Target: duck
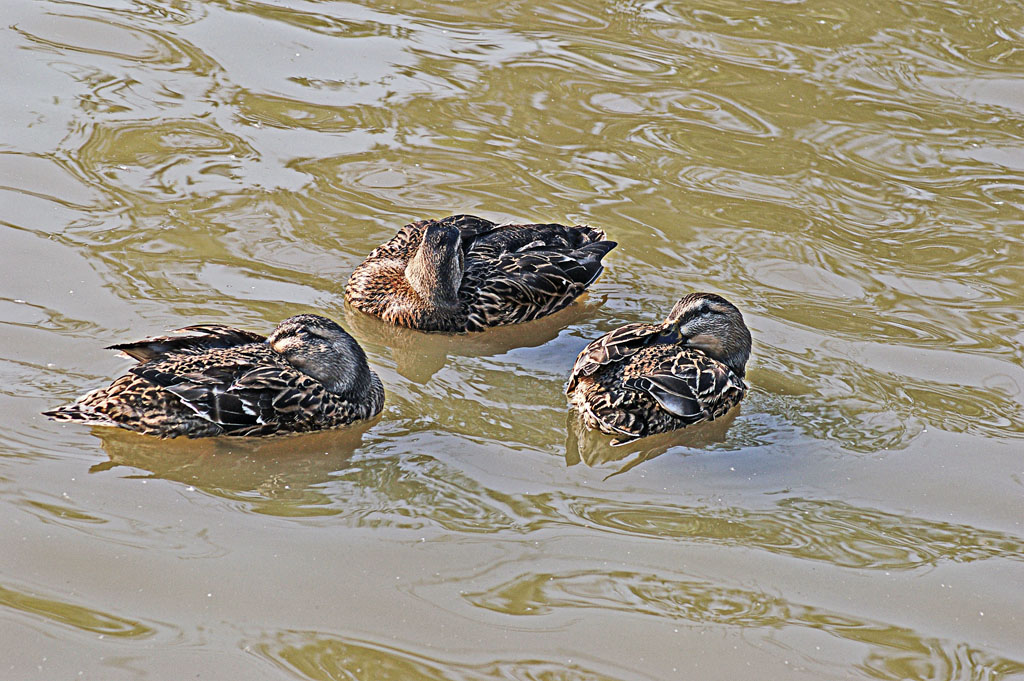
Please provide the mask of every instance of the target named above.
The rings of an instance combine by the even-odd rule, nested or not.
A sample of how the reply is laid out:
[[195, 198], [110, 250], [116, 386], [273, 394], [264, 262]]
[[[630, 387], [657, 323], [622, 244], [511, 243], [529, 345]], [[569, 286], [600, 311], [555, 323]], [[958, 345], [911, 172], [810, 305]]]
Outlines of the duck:
[[353, 272], [346, 286], [345, 299], [352, 307], [394, 325], [425, 331], [455, 333], [481, 331], [491, 327], [526, 322], [547, 316], [569, 305], [596, 280], [603, 270], [602, 258], [618, 244], [607, 239], [604, 230], [581, 225], [539, 224], [499, 224], [471, 215], [455, 215], [435, 220], [422, 220], [403, 226], [392, 239], [373, 250]]
[[566, 391], [569, 402], [578, 412], [585, 426], [615, 436], [614, 445], [716, 419], [738, 404], [746, 394], [745, 371], [751, 350], [751, 336], [738, 307], [715, 293], [695, 292], [680, 298], [662, 323], [636, 323], [624, 325], [593, 341], [580, 352], [571, 371]]
[[370, 418], [382, 410], [385, 392], [378, 376], [370, 369], [361, 346], [334, 321], [318, 315], [302, 314], [283, 320], [268, 336], [220, 324], [196, 324], [174, 331], [190, 335], [157, 337], [108, 346], [139, 362], [108, 386], [91, 391], [67, 405], [42, 413], [55, 420], [102, 426], [113, 426], [163, 438], [226, 436], [253, 436], [327, 429]]

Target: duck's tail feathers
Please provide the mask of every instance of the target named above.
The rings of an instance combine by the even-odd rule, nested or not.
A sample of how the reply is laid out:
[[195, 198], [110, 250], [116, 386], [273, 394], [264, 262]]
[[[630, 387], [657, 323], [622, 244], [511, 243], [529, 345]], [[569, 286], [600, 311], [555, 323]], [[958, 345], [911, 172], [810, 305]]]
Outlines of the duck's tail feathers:
[[62, 406], [55, 409], [42, 412], [43, 415], [57, 421], [68, 422], [72, 422], [89, 425], [104, 425], [109, 426], [118, 424], [107, 416], [103, 414], [95, 412], [77, 403]]
[[605, 240], [587, 244], [576, 250], [575, 254], [578, 258], [579, 263], [585, 268], [588, 276], [584, 286], [588, 286], [596, 280], [603, 270], [602, 260], [605, 255], [617, 246], [617, 242]]

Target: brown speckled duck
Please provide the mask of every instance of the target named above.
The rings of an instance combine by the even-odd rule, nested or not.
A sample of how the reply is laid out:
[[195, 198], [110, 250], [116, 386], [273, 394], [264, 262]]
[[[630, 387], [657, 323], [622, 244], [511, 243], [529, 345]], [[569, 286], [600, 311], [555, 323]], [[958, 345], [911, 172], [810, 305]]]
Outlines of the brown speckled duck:
[[603, 272], [602, 258], [617, 245], [598, 228], [552, 224], [499, 225], [475, 216], [458, 215], [436, 220], [424, 220], [404, 226], [393, 239], [373, 250], [348, 279], [345, 298], [353, 307], [392, 324], [428, 331], [453, 332], [479, 331], [489, 327], [524, 322], [552, 314], [573, 302]]
[[566, 392], [572, 405], [579, 411], [586, 426], [618, 436], [613, 445], [717, 418], [741, 401], [745, 394], [745, 366], [751, 350], [751, 336], [738, 309], [722, 297], [711, 293], [692, 293], [680, 299], [662, 324], [633, 323], [623, 326], [590, 343], [579, 355], [572, 370]]
[[381, 411], [385, 395], [381, 382], [368, 365], [362, 348], [338, 324], [322, 316], [303, 314], [282, 321], [269, 337], [221, 325], [197, 325], [178, 330], [193, 335], [160, 337], [110, 346], [139, 361], [138, 365], [106, 387], [89, 392], [71, 404], [43, 413], [57, 420], [118, 427], [162, 437], [232, 435], [241, 436], [310, 431], [340, 426], [373, 416]]

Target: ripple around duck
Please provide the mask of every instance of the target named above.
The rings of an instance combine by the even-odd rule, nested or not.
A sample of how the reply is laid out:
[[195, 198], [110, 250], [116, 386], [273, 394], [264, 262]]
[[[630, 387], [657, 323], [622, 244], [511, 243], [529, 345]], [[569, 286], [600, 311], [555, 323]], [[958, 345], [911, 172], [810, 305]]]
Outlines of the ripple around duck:
[[[54, 158], [32, 153], [0, 152], [0, 190], [10, 191], [18, 195], [28, 195], [48, 201], [73, 211], [80, 211], [103, 203], [103, 194], [81, 180], [66, 164]], [[4, 217], [10, 219], [6, 210]]]
[[[59, 482], [46, 486], [31, 484], [8, 488], [4, 492], [14, 523], [35, 528], [36, 536], [61, 536], [67, 539], [64, 555], [70, 563], [76, 565], [83, 560], [73, 547], [82, 544], [92, 546], [97, 555], [107, 555], [108, 551], [166, 551], [177, 560], [220, 559], [230, 552], [211, 538], [207, 527], [198, 527], [165, 518], [142, 518], [138, 504], [133, 504], [123, 513], [108, 507], [100, 509], [90, 504], [92, 485], [104, 486], [105, 482], [80, 477], [86, 462], [76, 461], [75, 470], [69, 477], [62, 473], [56, 473]], [[45, 457], [40, 447], [23, 461], [8, 461], [10, 471], [21, 465], [44, 479], [54, 480], [55, 471], [67, 471], [68, 447], [62, 450], [59, 457]], [[122, 476], [122, 481], [108, 488], [146, 497], [146, 477], [156, 477], [130, 473]], [[34, 548], [43, 559], [52, 561], [52, 552], [41, 545]], [[103, 469], [103, 463], [89, 469], [92, 474]], [[0, 451], [0, 457], [5, 457], [7, 452]], [[195, 496], [186, 494], [183, 499]]]
[[635, 671], [599, 670], [592, 665], [543, 659], [536, 655], [517, 658], [492, 657], [491, 661], [468, 663], [455, 659], [444, 659], [363, 639], [327, 635], [318, 632], [286, 631], [260, 643], [250, 644], [259, 654], [290, 674], [309, 680], [388, 681], [546, 681], [556, 679], [560, 681], [624, 681], [650, 678]]
[[[702, 2], [682, 4], [661, 1], [630, 4], [628, 11], [635, 12], [647, 22], [655, 32], [663, 33], [681, 25], [695, 32], [717, 34], [737, 42], [763, 40], [765, 35], [777, 36], [780, 44], [809, 48], [816, 47], [831, 49], [857, 44], [869, 38], [876, 24], [874, 2], [865, 2], [855, 6], [816, 1], [798, 2], [744, 3], [731, 0], [727, 2]], [[728, 52], [737, 51], [734, 46]]]
[[[942, 353], [933, 357], [919, 351], [862, 346], [860, 352], [850, 349], [848, 358], [823, 360], [812, 353], [798, 353], [791, 350], [766, 353], [752, 373], [754, 383], [772, 396], [764, 406], [818, 439], [835, 439], [851, 450], [864, 452], [904, 448], [928, 424], [955, 432], [965, 432], [994, 437], [1019, 437], [1022, 431], [1020, 417], [1024, 407], [1021, 393], [1024, 376], [1014, 364], [963, 357], [965, 370], [940, 378], [942, 362], [957, 357], [954, 353]], [[796, 381], [813, 390], [789, 400], [778, 399]], [[900, 367], [899, 362], [915, 355], [921, 364], [916, 370]]]
[[567, 418], [567, 433], [565, 449], [566, 466], [573, 466], [582, 462], [589, 466], [598, 466], [616, 462], [616, 468], [606, 479], [626, 472], [671, 450], [702, 452], [732, 451], [776, 444], [785, 437], [778, 424], [767, 423], [767, 419], [755, 417], [736, 420], [742, 406], [738, 406], [712, 422], [699, 424], [675, 431], [652, 436], [621, 445], [610, 445], [614, 437], [586, 428], [575, 409], [569, 411]]
[[331, 13], [333, 7], [311, 2], [299, 2], [292, 7], [250, 0], [233, 0], [215, 3], [235, 13], [258, 17], [269, 22], [276, 22], [310, 33], [338, 38], [357, 38], [381, 36], [391, 36], [397, 38], [408, 37], [408, 31], [397, 25], [397, 18], [371, 9], [348, 4], [335, 15]]
[[[1005, 316], [1014, 299], [1019, 268], [1007, 255], [982, 255], [958, 236], [945, 238], [943, 248], [954, 248], [957, 254], [949, 257], [958, 264], [945, 266], [946, 275], [936, 275], [943, 267], [904, 266], [898, 275], [881, 262], [873, 271], [861, 255], [824, 245], [796, 244], [790, 248], [793, 259], [779, 263], [769, 256], [757, 265], [746, 264], [746, 269], [757, 276], [738, 295], [752, 300], [745, 308], [762, 317], [759, 342], [771, 345], [785, 339], [787, 346], [754, 353], [758, 359], [771, 353], [791, 351], [792, 338], [806, 336], [799, 329], [811, 330], [823, 336], [843, 339], [852, 346], [863, 341], [889, 345], [898, 350], [923, 349], [969, 351], [980, 357], [1014, 357], [1021, 351], [1012, 340], [1016, 323]], [[759, 251], [783, 252], [785, 237], [766, 235], [757, 240], [742, 241], [732, 230], [717, 232], [718, 241], [729, 244], [729, 251], [746, 262]], [[714, 267], [721, 272], [729, 263], [718, 263], [699, 252], [686, 266], [697, 271]], [[986, 282], [975, 273], [994, 267]], [[785, 330], [773, 328], [778, 321], [787, 326]], [[816, 344], [808, 338], [803, 347], [812, 347]]]
[[[512, 616], [543, 616], [564, 611], [600, 610], [680, 621], [699, 626], [715, 625], [751, 629], [807, 629], [860, 645], [863, 650], [863, 661], [856, 666], [864, 678], [891, 679], [959, 679], [964, 671], [968, 678], [985, 678], [1024, 673], [1024, 663], [957, 641], [928, 636], [908, 628], [794, 602], [751, 589], [731, 587], [694, 579], [684, 580], [627, 571], [610, 572], [579, 570], [556, 573], [527, 573], [486, 590], [464, 593], [463, 598], [477, 607]], [[823, 653], [807, 651], [803, 653], [810, 660], [827, 664]]]
[[631, 51], [620, 43], [611, 43], [595, 39], [581, 40], [577, 39], [571, 43], [560, 43], [557, 39], [544, 42], [541, 47], [548, 48], [536, 57], [534, 63], [572, 73], [587, 73], [602, 79], [608, 79], [647, 82], [654, 78], [670, 78], [678, 75], [679, 65], [664, 59], [664, 55], [637, 47]]
[[[507, 532], [522, 533], [543, 522], [543, 516], [548, 509], [535, 507], [532, 499], [516, 495], [506, 495], [484, 487], [458, 470], [425, 454], [411, 454], [398, 458], [366, 459], [339, 473], [332, 490], [345, 504], [340, 515], [358, 526], [412, 529], [434, 526], [450, 531], [475, 535]], [[423, 439], [414, 437], [408, 449], [430, 451]]]
[[240, 188], [235, 176], [241, 168], [243, 159], [256, 159], [256, 152], [245, 140], [208, 122], [186, 119], [163, 119], [102, 123], [95, 126], [75, 154], [78, 164], [99, 184], [120, 193], [133, 197], [130, 203], [147, 204], [152, 211], [158, 203], [178, 202], [187, 197], [214, 194], [232, 193]]
[[63, 334], [84, 337], [97, 334], [101, 327], [92, 321], [77, 319], [66, 316], [52, 308], [25, 300], [0, 297], [0, 326], [8, 327], [5, 333], [8, 337], [15, 333], [28, 335], [42, 329]]
[[[510, 362], [515, 363], [514, 355], [523, 356], [535, 369], [534, 375], [545, 380], [542, 391], [552, 398], [548, 402], [554, 409], [562, 405], [560, 386], [581, 344], [566, 336], [565, 329], [595, 317], [601, 303], [587, 296], [556, 313], [527, 323], [490, 329], [483, 333], [462, 335], [430, 334], [385, 323], [378, 318], [361, 312], [345, 304], [341, 319], [344, 327], [358, 340], [375, 366], [390, 365], [404, 378], [423, 388], [395, 385], [394, 389], [405, 399], [415, 402], [429, 389], [429, 394], [445, 397], [461, 392], [466, 381], [460, 379], [455, 386], [447, 377], [442, 383], [427, 387], [433, 377], [449, 364], [467, 358], [494, 358], [491, 367], [468, 361], [458, 370], [472, 372], [472, 382], [478, 382], [483, 372], [492, 373], [494, 367], [507, 368]], [[525, 403], [536, 405], [535, 393]], [[564, 354], [559, 350], [569, 345], [573, 346]], [[507, 384], [509, 377], [503, 376], [501, 380]], [[511, 387], [516, 392], [522, 392], [519, 388]]]
[[291, 131], [299, 129], [311, 130], [323, 133], [334, 133], [351, 131], [359, 128], [365, 122], [353, 119], [350, 106], [332, 106], [313, 103], [299, 99], [245, 91], [240, 91], [233, 102], [241, 121], [250, 125], [271, 127]]
[[[925, 53], [943, 62], [946, 74], [954, 68], [969, 70], [1000, 71], [1016, 75], [1024, 64], [1024, 55], [1020, 50], [1019, 26], [1024, 18], [1018, 6], [1007, 6], [1000, 2], [991, 0], [964, 6], [939, 2], [926, 4], [924, 13], [909, 27], [901, 27], [891, 32], [894, 39], [915, 44]], [[955, 21], [968, 25], [970, 29], [953, 40], [944, 28], [950, 20], [951, 14]]]
[[742, 546], [850, 568], [885, 570], [909, 570], [948, 561], [964, 563], [995, 558], [1024, 560], [1024, 540], [1013, 535], [961, 525], [894, 514], [839, 502], [790, 498], [779, 501], [770, 511], [672, 506], [646, 506], [641, 508], [631, 504], [595, 499], [578, 499], [570, 501], [570, 512], [592, 527], [633, 536]]
[[40, 596], [23, 591], [0, 586], [0, 607], [21, 612], [38, 618], [83, 632], [122, 639], [142, 639], [154, 636], [160, 627], [151, 626], [140, 621], [129, 619], [84, 606], [71, 603], [57, 599]]
[[780, 129], [761, 113], [742, 103], [723, 96], [693, 89], [659, 89], [654, 91], [622, 93], [612, 92], [596, 94], [587, 102], [595, 114], [616, 116], [624, 120], [640, 115], [650, 123], [655, 117], [661, 118], [675, 126], [696, 126], [720, 133], [753, 137], [770, 137], [780, 134]]
[[[165, 17], [159, 15], [146, 20], [132, 13], [130, 26], [115, 18], [118, 12], [107, 12], [101, 17], [67, 14], [51, 13], [44, 24], [35, 16], [15, 26], [15, 31], [36, 49], [49, 51], [59, 54], [76, 53], [102, 58], [111, 58], [121, 62], [140, 63], [165, 69], [178, 69], [200, 74], [209, 74], [217, 69], [215, 62], [198, 49], [176, 36], [169, 35], [163, 22]], [[155, 19], [155, 26], [151, 29], [144, 24]]]
[[[253, 512], [282, 516], [330, 515], [348, 526], [402, 529], [433, 527], [470, 535], [526, 534], [547, 526], [578, 525], [638, 538], [744, 547], [845, 567], [876, 570], [910, 570], [946, 562], [967, 563], [997, 558], [1024, 560], [1024, 541], [1011, 534], [885, 512], [838, 502], [788, 498], [766, 511], [698, 506], [642, 505], [599, 498], [571, 497], [556, 493], [509, 494], [490, 489], [451, 466], [422, 453], [393, 456], [355, 456], [341, 445], [354, 435], [345, 431], [259, 442], [149, 442], [140, 436], [115, 432], [104, 437], [111, 461], [93, 467], [94, 473], [120, 465], [152, 471], [152, 475], [194, 486], [207, 492], [244, 503]], [[423, 436], [404, 437], [410, 451], [430, 451], [436, 446]], [[115, 450], [110, 443], [125, 439], [125, 447]], [[175, 450], [175, 456], [167, 456], [167, 446]]]
[[838, 442], [849, 451], [872, 452], [905, 448], [921, 431], [925, 424], [912, 405], [903, 405], [889, 392], [894, 379], [880, 373], [868, 370], [852, 361], [839, 363], [831, 361], [823, 369], [821, 360], [812, 353], [785, 352], [759, 360], [756, 370], [751, 372], [751, 381], [764, 393], [758, 402], [760, 408], [780, 416], [815, 439]]
[[[819, 132], [807, 131], [805, 141], [816, 147], [825, 159], [843, 168], [846, 174], [861, 173], [876, 184], [880, 182], [894, 189], [904, 182], [901, 192], [913, 203], [907, 207], [934, 208], [935, 192], [941, 192], [946, 198], [953, 194], [964, 194], [966, 198], [982, 198], [975, 190], [975, 181], [989, 176], [997, 165], [974, 158], [984, 149], [1000, 149], [1019, 150], [1024, 141], [1015, 136], [1002, 135], [988, 130], [983, 136], [973, 137], [966, 132], [972, 124], [972, 119], [964, 118], [947, 124], [955, 127], [946, 134], [924, 133], [917, 129], [873, 122], [850, 124], [832, 121], [827, 125], [818, 125]], [[1020, 168], [1002, 168], [1012, 174], [1011, 179], [1019, 181]], [[991, 208], [979, 203], [979, 208], [991, 212]], [[919, 199], [931, 199], [925, 203]]]
[[[94, 428], [110, 460], [90, 467], [93, 475], [114, 471], [127, 478], [159, 478], [194, 487], [212, 495], [240, 503], [249, 512], [285, 517], [334, 516], [336, 522], [355, 527], [409, 529], [432, 527], [471, 534], [528, 531], [554, 514], [549, 506], [536, 507], [533, 498], [504, 494], [488, 489], [456, 468], [420, 451], [433, 451], [438, 447], [437, 436], [380, 432], [379, 419], [344, 429], [266, 439], [234, 438], [165, 441], [115, 429]], [[397, 438], [401, 438], [403, 454], [388, 454]], [[148, 473], [124, 472], [123, 467]], [[374, 438], [365, 434], [373, 428]]]
[[364, 433], [375, 424], [375, 420], [355, 427], [298, 436], [288, 436], [263, 440], [251, 438], [165, 441], [115, 429], [94, 429], [109, 460], [92, 466], [89, 472], [99, 474], [125, 467], [149, 473], [127, 473], [124, 477], [158, 478], [177, 482], [229, 500], [242, 502], [253, 512], [286, 517], [336, 515], [343, 513], [333, 502], [334, 498], [327, 486], [337, 472], [349, 468], [354, 452], [361, 446]]

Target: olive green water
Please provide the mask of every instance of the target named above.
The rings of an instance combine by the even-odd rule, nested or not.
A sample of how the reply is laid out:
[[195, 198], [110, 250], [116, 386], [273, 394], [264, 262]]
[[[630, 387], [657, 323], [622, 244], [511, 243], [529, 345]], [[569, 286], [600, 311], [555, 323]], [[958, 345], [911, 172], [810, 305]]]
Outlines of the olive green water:
[[[386, 681], [769, 679], [1024, 679], [1024, 8], [1008, 2], [901, 2], [395, 2], [67, 2], [4, 2], [0, 115], [0, 412], [0, 679], [282, 679]], [[307, 310], [334, 316], [360, 340], [389, 391], [382, 418], [358, 429], [260, 441], [168, 441], [50, 422], [38, 414], [113, 378], [129, 364], [101, 346], [207, 320], [266, 332], [281, 318]], [[343, 308], [343, 281], [363, 256], [407, 221], [457, 212], [498, 219], [584, 222], [605, 228], [619, 244], [590, 295], [557, 316], [523, 327], [453, 338], [394, 331]], [[755, 337], [748, 397], [738, 414], [694, 432], [619, 448], [568, 437], [563, 381], [585, 343], [624, 322], [658, 319], [689, 290], [719, 291], [742, 308]]]

